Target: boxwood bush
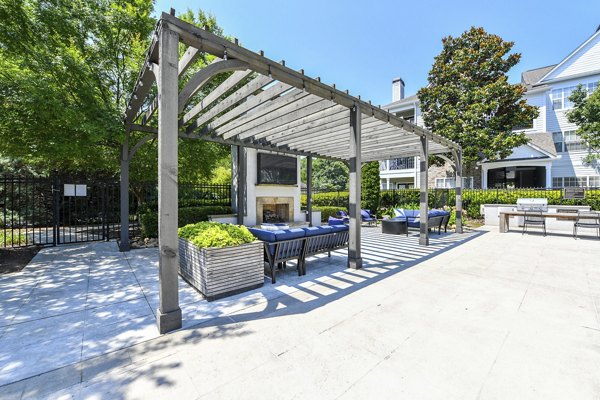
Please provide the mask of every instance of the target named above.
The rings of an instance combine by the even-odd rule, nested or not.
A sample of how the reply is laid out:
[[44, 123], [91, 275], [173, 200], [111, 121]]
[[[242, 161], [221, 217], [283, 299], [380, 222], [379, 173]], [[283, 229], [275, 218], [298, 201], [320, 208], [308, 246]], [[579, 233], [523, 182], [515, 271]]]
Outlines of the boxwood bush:
[[[189, 207], [179, 208], [178, 217], [178, 226], [181, 227], [199, 222], [208, 221], [208, 216], [211, 215], [228, 214], [232, 212], [230, 206], [204, 206], [202, 207]], [[148, 238], [158, 238], [158, 212], [151, 211], [140, 215], [141, 232], [143, 237]]]
[[220, 248], [240, 245], [253, 242], [255, 238], [246, 227], [229, 224], [225, 224], [216, 222], [201, 222], [187, 225], [178, 229], [179, 237], [183, 238], [191, 242], [199, 248]]

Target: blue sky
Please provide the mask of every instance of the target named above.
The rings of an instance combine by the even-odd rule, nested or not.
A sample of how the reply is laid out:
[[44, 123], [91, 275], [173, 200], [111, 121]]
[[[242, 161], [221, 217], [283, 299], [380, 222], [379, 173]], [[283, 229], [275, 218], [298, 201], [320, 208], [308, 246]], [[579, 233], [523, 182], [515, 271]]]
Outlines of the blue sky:
[[510, 73], [511, 82], [518, 82], [522, 71], [557, 63], [588, 38], [600, 24], [600, 0], [545, 1], [515, 0], [477, 1], [456, 0], [452, 1], [357, 1], [305, 0], [301, 1], [233, 0], [157, 0], [155, 8], [157, 15], [173, 6], [179, 14], [189, 8], [195, 11], [199, 7], [215, 15], [219, 24], [227, 34], [238, 38], [243, 46], [254, 51], [264, 50], [267, 57], [277, 60], [285, 59], [287, 66], [296, 69], [304, 68], [305, 73], [313, 77], [321, 76], [323, 82], [334, 83], [341, 89], [349, 89], [350, 93], [383, 105], [391, 101], [391, 80], [400, 75], [406, 83], [406, 95], [413, 94], [427, 82], [427, 74], [435, 56], [441, 51], [441, 38], [448, 35], [458, 36], [471, 26], [482, 26], [487, 30], [515, 43], [514, 50], [522, 54], [522, 60]]

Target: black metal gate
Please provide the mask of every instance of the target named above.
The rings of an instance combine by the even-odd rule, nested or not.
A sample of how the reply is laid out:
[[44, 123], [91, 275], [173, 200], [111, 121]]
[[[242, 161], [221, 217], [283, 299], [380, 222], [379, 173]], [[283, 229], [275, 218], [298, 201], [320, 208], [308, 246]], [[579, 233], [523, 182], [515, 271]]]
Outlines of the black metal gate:
[[117, 181], [103, 180], [73, 179], [55, 176], [40, 178], [36, 177], [2, 176], [0, 180], [0, 247], [22, 247], [38, 245], [47, 246], [60, 244], [107, 240], [116, 237], [119, 230], [119, 185]]

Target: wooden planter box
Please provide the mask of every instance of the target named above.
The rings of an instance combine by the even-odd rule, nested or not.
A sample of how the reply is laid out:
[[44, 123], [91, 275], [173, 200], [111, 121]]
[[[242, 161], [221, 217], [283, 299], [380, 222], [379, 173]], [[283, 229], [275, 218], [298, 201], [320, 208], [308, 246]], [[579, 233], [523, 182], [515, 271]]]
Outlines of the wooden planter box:
[[210, 301], [263, 286], [264, 281], [264, 275], [263, 242], [255, 242], [232, 247], [218, 248], [199, 248], [187, 240], [179, 238], [179, 251], [180, 259], [179, 274]]

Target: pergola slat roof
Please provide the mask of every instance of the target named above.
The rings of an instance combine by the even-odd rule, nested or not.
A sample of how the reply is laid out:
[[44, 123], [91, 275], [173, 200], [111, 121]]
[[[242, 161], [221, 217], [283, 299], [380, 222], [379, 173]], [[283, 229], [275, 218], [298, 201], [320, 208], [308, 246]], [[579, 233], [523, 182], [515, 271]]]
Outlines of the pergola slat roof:
[[[163, 12], [159, 22], [178, 34], [180, 41], [189, 46], [178, 64], [179, 77], [204, 53], [218, 57], [214, 62], [197, 72], [185, 83], [178, 96], [179, 127], [181, 136], [295, 154], [349, 160], [350, 139], [348, 134], [350, 110], [356, 106], [363, 114], [362, 131], [362, 162], [389, 158], [419, 155], [421, 136], [429, 140], [429, 154], [449, 153], [460, 149], [456, 143], [432, 133], [384, 110], [349, 94], [287, 67], [284, 62], [279, 63]], [[158, 60], [158, 35], [155, 35], [124, 118], [128, 131], [156, 132], [151, 123], [158, 104], [156, 99], [148, 99]], [[189, 104], [191, 98], [218, 74], [235, 71], [218, 86], [195, 104]]]
[[[121, 157], [121, 250], [129, 249], [129, 162], [139, 147], [149, 140], [158, 137], [159, 273], [159, 307], [156, 318], [161, 333], [180, 328], [182, 320], [178, 297], [178, 138], [207, 140], [235, 146], [235, 210], [238, 224], [245, 224], [244, 200], [246, 196], [245, 147], [307, 156], [307, 214], [312, 216], [312, 158], [316, 156], [348, 161], [349, 173], [349, 213], [348, 267], [357, 269], [362, 267], [361, 244], [361, 166], [363, 162], [419, 155], [420, 215], [428, 216], [428, 154], [452, 153], [456, 169], [456, 228], [461, 232], [461, 150], [458, 145], [360, 99], [285, 66], [240, 46], [163, 12], [157, 25], [155, 35], [124, 117], [127, 134]], [[429, 218], [420, 218], [419, 244], [428, 245]], [[216, 58], [212, 63], [192, 73], [187, 72], [199, 58], [207, 54]], [[145, 136], [130, 148], [129, 143], [131, 131], [146, 132]], [[180, 42], [190, 46], [179, 58]], [[156, 82], [157, 94], [153, 97], [152, 87]]]

